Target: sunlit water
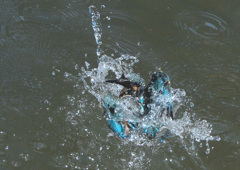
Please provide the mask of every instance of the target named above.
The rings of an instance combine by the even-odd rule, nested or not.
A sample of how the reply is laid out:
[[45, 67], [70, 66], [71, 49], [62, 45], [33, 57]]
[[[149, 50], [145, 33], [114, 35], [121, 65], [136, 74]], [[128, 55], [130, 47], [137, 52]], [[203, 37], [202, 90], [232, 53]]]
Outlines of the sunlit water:
[[[240, 156], [239, 109], [240, 84], [239, 73], [240, 60], [239, 55], [239, 8], [238, 1], [188, 1], [182, 2], [164, 1], [125, 1], [71, 1], [26, 1], [1, 1], [0, 34], [1, 87], [0, 136], [0, 169], [63, 169], [215, 169], [238, 169]], [[162, 141], [155, 139], [150, 140], [136, 133], [130, 140], [121, 141], [115, 136], [108, 127], [99, 102], [107, 90], [117, 95], [120, 86], [111, 86], [105, 83], [106, 79], [118, 77], [122, 74], [136, 73], [142, 77], [147, 85], [152, 73], [161, 66], [171, 79], [173, 95], [171, 99], [174, 103], [175, 120], [161, 119], [164, 123], [163, 131], [169, 129], [173, 135]], [[149, 120], [149, 124], [154, 123]]]

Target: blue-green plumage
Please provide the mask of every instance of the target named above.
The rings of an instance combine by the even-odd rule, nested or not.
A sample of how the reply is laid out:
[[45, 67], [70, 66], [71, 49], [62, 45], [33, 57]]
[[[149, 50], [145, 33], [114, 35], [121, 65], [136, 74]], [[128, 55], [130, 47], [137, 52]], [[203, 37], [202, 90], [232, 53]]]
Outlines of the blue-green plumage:
[[[154, 95], [159, 96], [159, 99], [164, 98], [170, 98], [172, 94], [171, 91], [170, 83], [168, 75], [159, 69], [158, 71], [153, 74], [150, 82], [148, 86], [145, 88], [142, 79], [138, 76], [127, 78], [123, 75], [120, 79], [108, 80], [105, 82], [118, 84], [124, 87], [122, 91], [119, 96], [120, 97], [112, 96], [110, 92], [105, 94], [102, 100], [102, 105], [108, 125], [113, 132], [118, 136], [123, 139], [130, 137], [132, 131], [136, 130], [141, 133], [146, 134], [150, 138], [155, 138], [160, 129], [162, 125], [154, 126], [153, 125], [149, 126], [141, 126], [141, 121], [144, 117], [150, 113], [151, 109], [151, 104], [161, 105], [161, 100], [155, 100]], [[121, 101], [125, 100], [125, 96], [130, 96], [132, 100], [136, 103], [136, 105], [139, 109], [139, 113], [135, 114], [129, 116], [129, 114], [125, 114], [124, 109], [121, 108]], [[169, 117], [173, 118], [173, 114], [172, 112], [173, 106], [172, 102], [167, 102], [162, 109], [162, 114], [165, 113]], [[131, 103], [130, 105], [127, 107], [131, 107]]]

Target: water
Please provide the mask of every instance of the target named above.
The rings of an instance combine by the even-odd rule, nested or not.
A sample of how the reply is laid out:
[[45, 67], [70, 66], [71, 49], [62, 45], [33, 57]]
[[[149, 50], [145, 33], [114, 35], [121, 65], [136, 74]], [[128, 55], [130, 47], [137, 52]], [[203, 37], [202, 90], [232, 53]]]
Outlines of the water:
[[[182, 2], [166, 1], [76, 1], [70, 0], [58, 2], [54, 1], [27, 1], [1, 1], [0, 34], [1, 78], [0, 145], [0, 169], [59, 169], [63, 168], [74, 169], [181, 169], [239, 169], [240, 140], [239, 127], [240, 120], [239, 113], [239, 100], [240, 92], [239, 69], [240, 60], [239, 53], [239, 4], [237, 0], [225, 1], [186, 1]], [[178, 92], [178, 98], [174, 98], [175, 103], [176, 121], [166, 121], [166, 127], [172, 130], [174, 136], [162, 142], [155, 140], [145, 140], [138, 136], [130, 141], [122, 141], [115, 137], [107, 126], [99, 101], [105, 87], [104, 83], [105, 77], [119, 77], [122, 71], [136, 73], [140, 75], [147, 83], [151, 75], [160, 66], [170, 77], [173, 89]], [[97, 9], [89, 13], [89, 8], [93, 4]], [[92, 27], [92, 21], [96, 21], [95, 31]], [[96, 42], [96, 33], [101, 35]], [[98, 74], [100, 69], [105, 75]], [[96, 19], [93, 14], [101, 17]], [[107, 66], [112, 64], [109, 70]]]

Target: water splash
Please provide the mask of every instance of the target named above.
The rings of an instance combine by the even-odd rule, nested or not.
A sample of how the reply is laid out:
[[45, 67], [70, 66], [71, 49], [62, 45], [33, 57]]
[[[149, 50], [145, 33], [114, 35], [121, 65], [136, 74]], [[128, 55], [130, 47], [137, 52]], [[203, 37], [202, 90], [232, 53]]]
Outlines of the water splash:
[[[154, 97], [157, 103], [163, 103], [163, 105], [170, 102], [174, 102], [174, 113], [178, 115], [176, 121], [164, 116], [160, 118], [158, 118], [163, 106], [159, 106], [154, 103], [151, 107], [151, 112], [142, 119], [137, 121], [144, 126], [157, 126], [161, 127], [159, 133], [156, 138], [158, 142], [160, 141], [164, 143], [167, 138], [176, 137], [181, 140], [183, 145], [185, 146], [188, 153], [196, 149], [195, 142], [201, 143], [202, 141], [206, 141], [206, 154], [210, 153], [210, 147], [208, 142], [213, 140], [218, 141], [221, 139], [217, 136], [212, 136], [212, 125], [205, 120], [196, 119], [194, 115], [187, 109], [181, 113], [179, 113], [178, 109], [181, 105], [185, 105], [189, 102], [190, 104], [189, 108], [193, 108], [193, 103], [188, 101], [186, 99], [186, 94], [184, 90], [172, 88], [172, 96], [160, 98], [157, 93]], [[90, 6], [89, 10], [92, 15], [92, 25], [96, 42], [98, 46], [97, 54], [98, 58], [98, 66], [95, 68], [91, 68], [91, 66], [88, 62], [84, 62], [86, 66], [81, 68], [81, 72], [79, 76], [84, 85], [84, 89], [91, 94], [100, 102], [106, 93], [109, 93], [117, 99], [119, 94], [122, 89], [121, 85], [114, 85], [104, 82], [108, 79], [113, 79], [120, 78], [122, 74], [126, 75], [127, 77], [131, 77], [131, 75], [136, 75], [141, 78], [140, 74], [133, 72], [134, 65], [140, 61], [136, 58], [138, 57], [127, 55], [120, 55], [119, 57], [113, 58], [102, 53], [104, 51], [98, 52], [102, 43], [101, 39], [102, 33], [100, 19], [100, 15], [95, 6]], [[119, 100], [118, 102], [127, 113], [121, 117], [115, 117], [110, 119], [121, 120], [127, 117], [130, 119], [135, 119], [134, 112], [138, 112], [139, 108], [127, 100]], [[154, 145], [156, 140], [150, 140], [144, 135], [134, 130], [129, 140], [124, 142], [128, 143], [129, 141], [133, 142], [137, 145]], [[130, 104], [133, 109], [129, 110]]]
[[101, 56], [102, 51], [100, 45], [101, 47], [102, 42], [101, 38], [102, 36], [102, 32], [100, 18], [100, 13], [98, 12], [96, 7], [92, 5], [92, 6], [89, 7], [89, 12], [92, 16], [91, 15], [92, 21], [92, 27], [94, 32], [94, 36], [96, 41], [97, 46], [98, 44], [97, 51], [97, 56]]

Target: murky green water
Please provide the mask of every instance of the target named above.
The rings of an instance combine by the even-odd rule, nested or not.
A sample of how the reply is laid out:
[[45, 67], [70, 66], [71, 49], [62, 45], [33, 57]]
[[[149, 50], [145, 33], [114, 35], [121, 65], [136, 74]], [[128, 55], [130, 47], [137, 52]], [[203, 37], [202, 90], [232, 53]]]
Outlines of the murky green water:
[[[236, 0], [175, 1], [171, 0], [145, 1], [123, 1], [65, 0], [61, 1], [51, 0], [17, 0], [13, 1], [1, 0], [0, 5], [0, 77], [1, 84], [0, 95], [0, 169], [114, 169], [240, 169], [240, 115], [240, 50], [239, 46], [240, 40], [240, 3]], [[107, 125], [97, 99], [87, 91], [81, 80], [82, 69], [87, 61], [92, 69], [98, 66], [97, 48], [92, 27], [91, 15], [88, 10], [89, 5], [96, 5], [101, 16], [102, 34], [102, 49], [106, 55], [117, 58], [123, 54], [134, 56], [140, 61], [131, 68], [147, 80], [157, 67], [161, 67], [170, 76], [173, 88], [185, 90], [186, 95], [176, 113], [176, 119], [184, 120], [186, 112], [191, 115], [195, 115], [193, 122], [199, 120], [205, 120], [212, 125], [211, 135], [221, 137], [220, 141], [209, 141], [206, 147], [206, 141], [193, 142], [190, 136], [182, 139], [177, 136], [168, 140], [164, 143], [153, 141], [148, 144], [140, 145], [134, 142], [123, 142], [112, 135]], [[208, 153], [208, 144], [211, 153]]]

